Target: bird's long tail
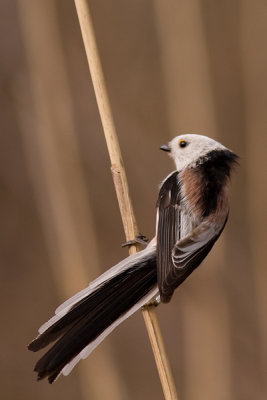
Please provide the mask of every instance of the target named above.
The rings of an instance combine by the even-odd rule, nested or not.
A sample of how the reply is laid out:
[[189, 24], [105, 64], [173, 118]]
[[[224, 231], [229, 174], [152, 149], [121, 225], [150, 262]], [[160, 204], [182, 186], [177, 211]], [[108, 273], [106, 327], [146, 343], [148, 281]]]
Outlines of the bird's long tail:
[[109, 270], [93, 282], [85, 289], [64, 303], [56, 310], [56, 314], [39, 329], [39, 336], [30, 343], [29, 350], [38, 351], [52, 342], [56, 342], [52, 346], [36, 364], [35, 370], [38, 374], [38, 380], [47, 377], [50, 384], [62, 373], [66, 376], [80, 359], [87, 357], [93, 350], [112, 330], [146, 303], [157, 293], [156, 251], [155, 246], [149, 246], [144, 250], [127, 258]]

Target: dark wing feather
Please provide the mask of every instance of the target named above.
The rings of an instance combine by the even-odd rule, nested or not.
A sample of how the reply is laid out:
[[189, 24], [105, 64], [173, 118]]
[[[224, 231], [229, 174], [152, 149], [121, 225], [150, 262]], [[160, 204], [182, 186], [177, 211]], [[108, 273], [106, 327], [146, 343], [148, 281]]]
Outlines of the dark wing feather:
[[161, 289], [162, 285], [170, 271], [172, 267], [172, 251], [175, 244], [180, 239], [179, 225], [180, 211], [179, 207], [180, 199], [180, 190], [179, 175], [177, 171], [173, 172], [163, 183], [160, 190], [157, 204], [158, 210], [157, 239], [157, 278], [160, 295], [162, 295]]
[[174, 291], [193, 271], [203, 260], [207, 255], [222, 232], [227, 220], [227, 216], [221, 224], [216, 224], [205, 221], [203, 222], [192, 231], [191, 234], [177, 242], [172, 251], [172, 264], [166, 277], [162, 284], [161, 288], [162, 296], [165, 301], [169, 301]]

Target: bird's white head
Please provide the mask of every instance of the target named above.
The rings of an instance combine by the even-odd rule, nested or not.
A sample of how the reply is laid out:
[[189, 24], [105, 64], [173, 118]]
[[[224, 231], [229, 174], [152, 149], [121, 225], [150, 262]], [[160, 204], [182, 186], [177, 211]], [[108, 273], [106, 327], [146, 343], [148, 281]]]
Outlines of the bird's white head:
[[177, 170], [179, 171], [191, 165], [192, 166], [204, 157], [210, 152], [214, 150], [229, 150], [218, 142], [206, 136], [194, 134], [185, 134], [177, 136], [168, 143], [160, 147], [163, 150], [169, 152], [170, 156], [174, 161], [176, 165]]

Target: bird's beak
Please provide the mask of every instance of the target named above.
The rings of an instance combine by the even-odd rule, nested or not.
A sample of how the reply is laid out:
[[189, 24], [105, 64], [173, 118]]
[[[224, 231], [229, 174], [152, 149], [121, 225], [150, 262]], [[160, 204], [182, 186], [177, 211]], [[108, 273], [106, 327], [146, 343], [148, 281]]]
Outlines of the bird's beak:
[[171, 150], [168, 144], [162, 144], [164, 145], [160, 146], [160, 149], [167, 152], [170, 152]]

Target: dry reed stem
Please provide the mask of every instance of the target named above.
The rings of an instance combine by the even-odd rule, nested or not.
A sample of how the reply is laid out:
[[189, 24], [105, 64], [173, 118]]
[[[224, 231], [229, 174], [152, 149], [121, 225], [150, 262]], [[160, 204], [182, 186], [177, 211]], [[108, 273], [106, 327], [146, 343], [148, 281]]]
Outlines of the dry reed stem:
[[[126, 239], [129, 240], [137, 235], [137, 227], [131, 201], [130, 201], [128, 185], [123, 164], [122, 157], [112, 114], [100, 61], [93, 28], [89, 11], [86, 1], [75, 1], [87, 58], [91, 74], [99, 111], [103, 127], [111, 163], [111, 169], [123, 223]], [[135, 248], [130, 251], [134, 252]]]
[[[110, 106], [98, 51], [92, 22], [88, 6], [86, 0], [75, 0], [75, 3], [85, 48], [86, 53], [95, 93], [104, 132], [111, 162], [111, 169], [118, 200], [125, 233], [127, 240], [133, 239], [137, 233], [137, 226], [130, 197], [126, 175]], [[166, 400], [177, 400], [177, 395], [171, 371], [169, 365], [155, 311], [155, 307], [151, 305], [147, 305], [142, 310], [154, 355], [164, 394]], [[131, 246], [131, 252], [137, 252], [136, 246]]]

